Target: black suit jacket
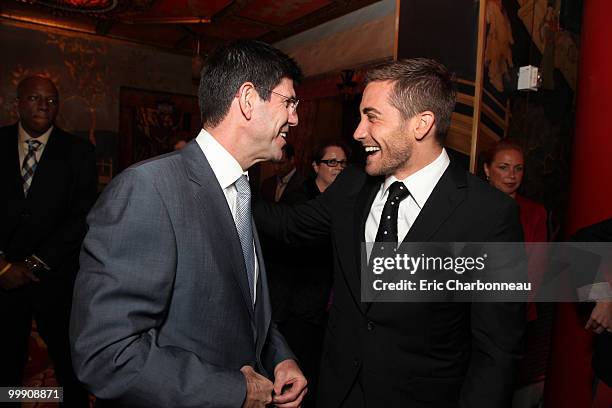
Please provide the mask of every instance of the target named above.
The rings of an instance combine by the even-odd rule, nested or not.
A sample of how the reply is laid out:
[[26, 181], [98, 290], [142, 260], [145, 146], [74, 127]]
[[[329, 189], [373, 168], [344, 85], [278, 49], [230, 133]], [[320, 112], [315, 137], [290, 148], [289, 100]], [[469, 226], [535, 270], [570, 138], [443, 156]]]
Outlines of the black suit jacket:
[[[255, 207], [260, 229], [290, 242], [313, 239], [330, 231], [334, 250], [334, 302], [330, 313], [321, 368], [318, 408], [338, 407], [357, 380], [362, 382], [366, 407], [510, 407], [516, 366], [520, 357], [525, 320], [524, 303], [364, 303], [360, 301], [360, 246], [365, 238], [365, 222], [382, 179], [367, 176], [361, 169], [347, 168], [325, 192], [315, 200], [292, 208], [258, 203]], [[472, 242], [523, 241], [518, 208], [512, 199], [491, 187], [451, 162], [412, 226], [405, 241]]]
[[78, 259], [79, 249], [86, 231], [85, 218], [97, 195], [97, 173], [94, 147], [91, 144], [55, 127], [49, 138], [35, 172], [30, 189], [26, 198], [23, 192], [18, 151], [18, 129], [17, 124], [0, 128], [0, 189], [2, 196], [0, 203], [0, 249], [4, 252], [8, 261], [21, 261], [28, 255], [35, 254], [52, 268], [46, 281], [68, 283], [72, 282], [78, 269]]
[[[275, 201], [276, 188], [278, 179], [276, 175], [267, 178], [262, 182], [260, 190], [260, 194], [263, 199], [271, 202]], [[279, 202], [285, 202], [284, 198], [286, 194], [300, 189], [302, 184], [305, 180], [298, 170], [293, 175], [289, 180], [282, 194]]]
[[[595, 336], [593, 351], [592, 362], [593, 368], [598, 377], [612, 388], [612, 333], [604, 332]], [[583, 242], [612, 242], [612, 218], [611, 218], [586, 227], [576, 232], [571, 238], [572, 241]], [[586, 320], [592, 311], [592, 304], [587, 307], [583, 307], [579, 304], [579, 310], [583, 310], [585, 315]]]

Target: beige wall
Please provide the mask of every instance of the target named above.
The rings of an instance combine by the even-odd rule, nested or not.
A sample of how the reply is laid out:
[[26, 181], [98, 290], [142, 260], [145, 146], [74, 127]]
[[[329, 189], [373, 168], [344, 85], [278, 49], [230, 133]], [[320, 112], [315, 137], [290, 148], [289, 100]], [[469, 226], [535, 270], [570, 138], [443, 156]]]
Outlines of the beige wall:
[[312, 76], [348, 68], [354, 68], [393, 56], [395, 35], [395, 0], [384, 0], [326, 23], [275, 44], [279, 48], [296, 59], [303, 69], [306, 76]]

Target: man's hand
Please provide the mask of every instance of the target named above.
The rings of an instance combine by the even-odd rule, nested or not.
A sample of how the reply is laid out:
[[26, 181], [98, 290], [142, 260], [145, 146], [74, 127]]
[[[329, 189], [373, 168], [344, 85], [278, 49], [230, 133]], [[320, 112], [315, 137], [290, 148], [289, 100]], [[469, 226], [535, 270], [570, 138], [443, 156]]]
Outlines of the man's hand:
[[273, 401], [276, 407], [281, 408], [296, 408], [300, 406], [304, 397], [307, 392], [307, 381], [297, 364], [294, 360], [289, 359], [281, 362], [275, 367], [274, 374], [275, 381], [274, 388], [275, 395]]
[[263, 376], [255, 372], [251, 366], [245, 365], [240, 370], [246, 378], [247, 388], [247, 392], [245, 401], [242, 408], [261, 408], [265, 407], [272, 402], [273, 383]]
[[2, 275], [0, 277], [0, 288], [7, 290], [13, 290], [28, 284], [31, 282], [36, 282], [40, 280], [22, 263], [20, 262], [18, 263], [13, 263], [11, 267]]
[[612, 333], [612, 301], [598, 301], [595, 306], [591, 314], [590, 318], [585, 327], [588, 330], [592, 330], [596, 333], [599, 334], [606, 330]]

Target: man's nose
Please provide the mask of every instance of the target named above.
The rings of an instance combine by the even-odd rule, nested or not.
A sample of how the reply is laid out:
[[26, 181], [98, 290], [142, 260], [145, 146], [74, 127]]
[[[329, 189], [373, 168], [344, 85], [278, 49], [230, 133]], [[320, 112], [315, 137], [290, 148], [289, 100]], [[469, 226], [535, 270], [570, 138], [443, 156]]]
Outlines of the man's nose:
[[293, 111], [290, 111], [288, 120], [289, 126], [297, 126], [297, 125], [299, 121], [297, 110]]
[[365, 126], [362, 125], [363, 121], [360, 121], [360, 122], [354, 132], [353, 137], [356, 140], [361, 140], [365, 138], [366, 137], [366, 133]]

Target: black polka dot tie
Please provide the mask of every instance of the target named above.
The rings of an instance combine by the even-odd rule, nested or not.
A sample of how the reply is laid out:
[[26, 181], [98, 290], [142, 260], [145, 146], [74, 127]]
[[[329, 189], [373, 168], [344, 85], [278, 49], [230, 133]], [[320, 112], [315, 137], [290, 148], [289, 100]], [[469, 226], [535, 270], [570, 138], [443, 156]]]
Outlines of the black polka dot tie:
[[382, 212], [376, 237], [376, 242], [398, 242], [398, 234], [397, 227], [399, 206], [402, 200], [409, 196], [410, 194], [404, 183], [396, 180], [389, 188], [389, 193]]

